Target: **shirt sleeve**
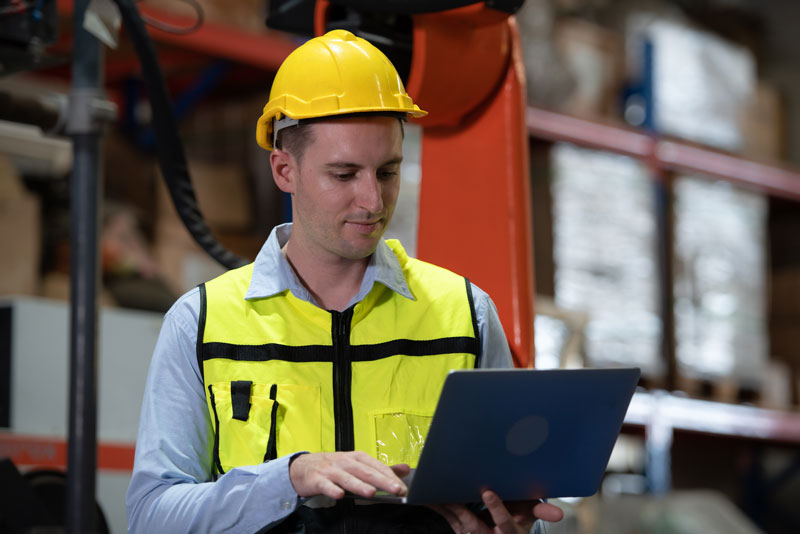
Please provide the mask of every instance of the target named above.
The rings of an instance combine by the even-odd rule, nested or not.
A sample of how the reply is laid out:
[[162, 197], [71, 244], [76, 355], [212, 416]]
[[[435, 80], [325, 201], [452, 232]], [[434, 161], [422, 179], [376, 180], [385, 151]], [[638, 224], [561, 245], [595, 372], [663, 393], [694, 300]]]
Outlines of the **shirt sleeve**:
[[479, 362], [479, 368], [514, 368], [513, 360], [507, 340], [495, 306], [488, 294], [472, 283], [473, 299], [476, 313], [479, 333], [481, 340], [481, 356]]
[[234, 468], [212, 482], [213, 430], [196, 354], [197, 320], [200, 303], [198, 289], [182, 296], [165, 317], [149, 370], [141, 411], [132, 478], [126, 497], [129, 532], [150, 534], [183, 532], [202, 533], [253, 533], [266, 526], [281, 521], [297, 508], [298, 498], [289, 478], [289, 456], [258, 465]]

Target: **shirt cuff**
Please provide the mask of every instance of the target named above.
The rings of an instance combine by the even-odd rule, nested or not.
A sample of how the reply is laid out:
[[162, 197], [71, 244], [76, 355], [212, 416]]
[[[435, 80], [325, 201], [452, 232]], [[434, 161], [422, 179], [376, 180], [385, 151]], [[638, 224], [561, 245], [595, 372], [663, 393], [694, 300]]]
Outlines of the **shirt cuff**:
[[259, 484], [264, 484], [264, 494], [273, 496], [275, 500], [273, 505], [277, 508], [276, 512], [283, 517], [293, 512], [301, 501], [291, 481], [289, 470], [291, 461], [308, 451], [302, 451], [253, 466], [241, 467], [236, 469], [244, 469], [259, 477]]

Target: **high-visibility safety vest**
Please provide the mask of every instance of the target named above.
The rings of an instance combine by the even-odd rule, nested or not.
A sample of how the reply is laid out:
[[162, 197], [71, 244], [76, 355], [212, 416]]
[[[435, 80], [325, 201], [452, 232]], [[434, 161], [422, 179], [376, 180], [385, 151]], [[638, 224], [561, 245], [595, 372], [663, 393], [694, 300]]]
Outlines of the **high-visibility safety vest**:
[[197, 352], [215, 433], [214, 460], [217, 473], [224, 473], [236, 466], [253, 465], [298, 451], [364, 451], [390, 465], [403, 462], [415, 467], [447, 372], [476, 367], [481, 349], [470, 281], [442, 268], [408, 257], [398, 241], [386, 241], [397, 257], [414, 301], [376, 283], [365, 299], [342, 312], [327, 311], [296, 297], [288, 290], [266, 298], [244, 300], [252, 274], [253, 264], [231, 271], [201, 286], [201, 307]]

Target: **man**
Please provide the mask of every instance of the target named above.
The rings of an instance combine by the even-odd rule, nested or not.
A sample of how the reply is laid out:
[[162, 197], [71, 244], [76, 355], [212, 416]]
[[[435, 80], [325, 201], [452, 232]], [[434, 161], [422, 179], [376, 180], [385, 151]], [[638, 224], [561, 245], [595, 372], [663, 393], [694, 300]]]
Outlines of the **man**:
[[454, 368], [511, 367], [510, 354], [494, 306], [484, 292], [453, 273], [408, 257], [399, 243], [381, 241], [397, 201], [404, 117], [425, 115], [407, 96], [391, 63], [374, 46], [339, 29], [305, 43], [288, 57], [278, 72], [257, 131], [258, 144], [272, 151], [270, 161], [275, 184], [292, 197], [293, 223], [275, 228], [253, 264], [229, 272], [183, 295], [167, 314], [152, 362], [143, 404], [133, 475], [127, 498], [130, 532], [317, 532], [357, 530], [415, 532], [489, 532], [492, 522], [496, 532], [527, 532], [536, 516], [558, 521], [562, 511], [547, 503], [530, 503], [512, 512], [489, 490], [483, 496], [486, 510], [476, 513], [462, 505], [426, 507], [358, 504], [346, 494], [369, 497], [378, 489], [401, 495], [407, 491], [401, 479], [415, 463], [446, 374]]

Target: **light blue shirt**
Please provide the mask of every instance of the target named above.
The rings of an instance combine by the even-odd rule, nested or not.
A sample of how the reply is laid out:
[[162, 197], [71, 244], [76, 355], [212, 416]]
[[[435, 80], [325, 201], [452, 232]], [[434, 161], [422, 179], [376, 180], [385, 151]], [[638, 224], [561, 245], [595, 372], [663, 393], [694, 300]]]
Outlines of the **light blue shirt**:
[[[149, 370], [141, 411], [133, 474], [126, 498], [129, 532], [146, 534], [169, 533], [253, 533], [267, 525], [280, 521], [293, 512], [300, 502], [289, 478], [289, 456], [252, 466], [236, 467], [212, 482], [213, 430], [196, 353], [197, 330], [200, 305], [199, 291], [196, 287], [178, 299], [165, 316]], [[297, 297], [316, 304], [313, 297], [300, 281], [281, 251], [291, 232], [291, 223], [274, 228], [257, 256], [251, 281], [245, 299], [264, 298], [289, 289]], [[512, 366], [511, 354], [495, 307], [488, 295], [473, 284], [472, 289], [482, 347], [481, 367], [507, 368]], [[407, 298], [413, 300], [397, 258], [382, 240], [369, 262], [359, 291], [347, 307], [361, 301], [378, 282]]]

